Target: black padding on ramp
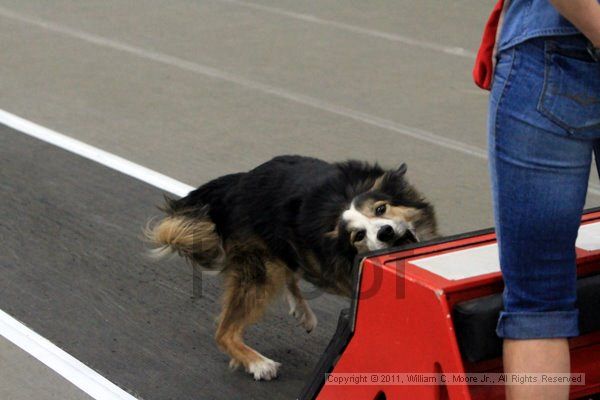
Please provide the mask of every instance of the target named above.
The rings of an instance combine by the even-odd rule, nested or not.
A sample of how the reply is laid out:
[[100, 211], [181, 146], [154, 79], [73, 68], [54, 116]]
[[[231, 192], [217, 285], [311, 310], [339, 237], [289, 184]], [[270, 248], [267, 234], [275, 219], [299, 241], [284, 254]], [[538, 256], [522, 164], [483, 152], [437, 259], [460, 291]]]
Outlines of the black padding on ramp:
[[[497, 337], [495, 330], [499, 314], [503, 306], [501, 293], [467, 301], [456, 304], [453, 311], [453, 317], [458, 343], [463, 357], [472, 363], [501, 356], [502, 352], [502, 341]], [[579, 310], [579, 327], [581, 335], [600, 330], [600, 275], [589, 276], [578, 280], [577, 297], [578, 295], [577, 306]]]

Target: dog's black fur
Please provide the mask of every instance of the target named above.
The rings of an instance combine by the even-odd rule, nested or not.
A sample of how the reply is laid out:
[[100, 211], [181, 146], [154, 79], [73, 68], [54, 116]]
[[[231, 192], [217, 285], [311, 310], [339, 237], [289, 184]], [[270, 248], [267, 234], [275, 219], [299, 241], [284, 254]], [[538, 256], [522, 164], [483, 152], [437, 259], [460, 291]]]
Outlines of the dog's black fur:
[[[412, 234], [394, 239], [393, 246], [409, 241], [427, 239], [436, 235], [436, 226], [433, 208], [405, 179], [406, 165], [387, 171], [378, 166], [358, 161], [330, 163], [318, 159], [299, 156], [279, 156], [247, 172], [223, 176], [207, 183], [178, 200], [168, 199], [164, 210], [168, 216], [148, 232], [148, 236], [161, 247], [159, 252], [177, 251], [195, 263], [210, 268], [219, 268], [234, 277], [228, 285], [227, 299], [235, 297], [235, 290], [247, 293], [250, 289], [266, 287], [276, 281], [273, 264], [284, 268], [288, 290], [295, 292], [295, 279], [300, 277], [327, 291], [349, 296], [351, 292], [351, 272], [353, 260], [361, 249], [351, 242], [348, 222], [341, 217], [351, 205], [358, 207], [363, 203], [384, 202], [398, 214], [410, 209]], [[227, 309], [238, 304], [248, 304], [249, 300], [239, 299], [235, 301], [225, 300], [218, 342], [232, 357], [233, 365], [242, 364], [258, 379], [270, 379], [274, 373], [256, 372], [252, 365], [254, 358], [239, 353], [222, 337], [227, 337]], [[303, 301], [298, 291], [293, 304]]]
[[[350, 161], [332, 164], [318, 159], [299, 156], [279, 156], [246, 173], [237, 173], [218, 178], [198, 188], [182, 199], [169, 201], [165, 211], [170, 214], [183, 213], [203, 218], [206, 212], [216, 227], [216, 231], [224, 244], [231, 238], [242, 240], [247, 237], [257, 237], [263, 240], [271, 254], [282, 261], [293, 271], [302, 270], [304, 278], [319, 287], [326, 289], [338, 288], [348, 295], [352, 262], [358, 250], [351, 244], [346, 230], [339, 230], [339, 235], [330, 235], [340, 222], [340, 216], [354, 198], [370, 190], [378, 178], [384, 177], [380, 188], [372, 193], [375, 197], [388, 199], [393, 203], [422, 210], [425, 215], [422, 221], [435, 231], [433, 209], [404, 179], [405, 167], [386, 172], [379, 166], [357, 161]], [[305, 258], [305, 251], [313, 251], [321, 267], [317, 272]]]

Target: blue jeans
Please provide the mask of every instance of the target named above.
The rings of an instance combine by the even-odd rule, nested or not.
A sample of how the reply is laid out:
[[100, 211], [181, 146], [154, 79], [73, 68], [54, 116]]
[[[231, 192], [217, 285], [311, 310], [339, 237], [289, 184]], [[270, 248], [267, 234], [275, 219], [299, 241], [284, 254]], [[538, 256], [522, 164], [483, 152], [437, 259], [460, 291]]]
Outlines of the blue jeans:
[[569, 337], [578, 336], [578, 312], [576, 308], [576, 267], [575, 243], [585, 200], [594, 147], [600, 148], [600, 64], [589, 55], [586, 47], [588, 43], [582, 35], [532, 39], [499, 53], [490, 99], [488, 127], [489, 137], [489, 158], [496, 229], [500, 254], [500, 263], [505, 284], [503, 296], [504, 308], [497, 325], [497, 334], [502, 338], [521, 339]]

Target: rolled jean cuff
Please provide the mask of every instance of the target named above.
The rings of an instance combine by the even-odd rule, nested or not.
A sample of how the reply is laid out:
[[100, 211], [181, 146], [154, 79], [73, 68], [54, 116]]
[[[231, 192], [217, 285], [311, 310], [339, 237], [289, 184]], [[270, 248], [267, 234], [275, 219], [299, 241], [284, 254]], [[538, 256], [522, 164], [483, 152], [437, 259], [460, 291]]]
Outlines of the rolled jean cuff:
[[497, 335], [501, 338], [510, 339], [531, 339], [554, 338], [563, 338], [579, 336], [578, 321], [578, 310], [572, 311], [529, 312], [501, 312], [498, 322], [496, 330]]

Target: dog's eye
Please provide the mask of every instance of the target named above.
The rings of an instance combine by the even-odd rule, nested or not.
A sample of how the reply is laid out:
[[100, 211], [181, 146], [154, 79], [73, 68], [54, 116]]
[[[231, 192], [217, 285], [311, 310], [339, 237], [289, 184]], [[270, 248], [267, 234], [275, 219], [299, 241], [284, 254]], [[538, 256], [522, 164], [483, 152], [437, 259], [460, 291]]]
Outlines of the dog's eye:
[[366, 234], [365, 230], [359, 230], [361, 231], [357, 231], [354, 237], [354, 241], [357, 242], [358, 242], [364, 239]]
[[386, 205], [385, 204], [378, 206], [375, 210], [375, 214], [376, 216], [380, 216], [384, 214], [386, 211]]

